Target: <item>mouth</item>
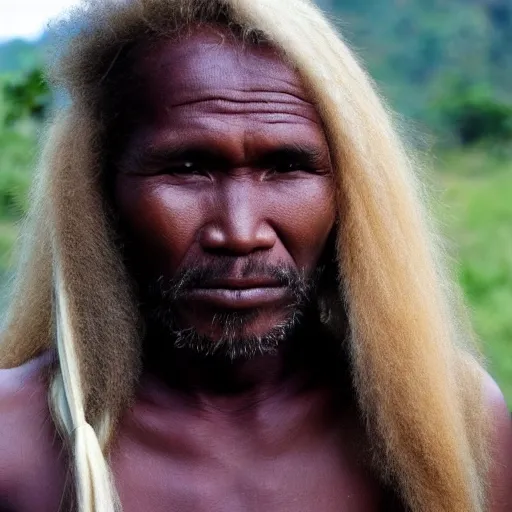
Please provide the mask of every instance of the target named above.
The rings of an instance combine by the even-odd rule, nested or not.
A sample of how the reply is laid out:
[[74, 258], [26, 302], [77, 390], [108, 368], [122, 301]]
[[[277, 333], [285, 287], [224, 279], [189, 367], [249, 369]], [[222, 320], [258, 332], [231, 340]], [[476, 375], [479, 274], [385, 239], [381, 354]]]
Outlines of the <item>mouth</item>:
[[198, 287], [193, 288], [186, 293], [185, 299], [190, 302], [203, 303], [207, 306], [217, 309], [228, 310], [238, 310], [267, 307], [281, 302], [287, 298], [288, 294], [287, 288], [274, 279], [261, 279], [252, 278], [248, 279], [233, 279], [211, 280]]

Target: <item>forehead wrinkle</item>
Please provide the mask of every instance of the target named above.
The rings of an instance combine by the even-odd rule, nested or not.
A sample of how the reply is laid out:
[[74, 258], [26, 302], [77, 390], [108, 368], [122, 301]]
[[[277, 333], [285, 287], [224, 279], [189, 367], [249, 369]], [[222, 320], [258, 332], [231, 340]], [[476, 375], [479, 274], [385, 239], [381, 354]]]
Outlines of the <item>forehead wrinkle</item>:
[[[299, 138], [293, 133], [288, 130], [268, 130], [263, 126], [258, 126], [253, 123], [243, 123], [241, 131], [227, 118], [222, 117], [213, 119], [194, 119], [189, 128], [188, 136], [184, 141], [179, 131], [170, 126], [163, 130], [157, 127], [147, 127], [147, 131], [135, 134], [128, 146], [134, 153], [149, 153], [165, 151], [169, 148], [176, 148], [180, 149], [194, 147], [214, 148], [221, 153], [233, 155], [238, 154], [238, 160], [243, 160], [243, 154], [247, 154], [247, 148], [253, 146], [263, 150], [264, 148], [271, 149], [281, 146], [298, 146], [317, 147], [321, 152], [324, 148], [328, 152], [324, 144], [324, 140], [311, 131], [302, 132]], [[264, 125], [277, 124], [265, 122]], [[224, 124], [225, 129], [221, 128]]]
[[222, 42], [217, 34], [198, 34], [180, 42], [165, 40], [140, 47], [132, 69], [140, 82], [140, 87], [134, 90], [134, 98], [141, 121], [160, 129], [173, 125], [186, 129], [191, 128], [208, 129], [208, 125], [220, 121], [234, 125], [252, 124], [293, 125], [322, 127], [320, 116], [304, 88], [300, 74], [272, 48], [246, 47], [228, 39]]
[[260, 115], [271, 114], [302, 118], [321, 125], [318, 113], [315, 107], [310, 101], [290, 90], [279, 90], [268, 87], [264, 88], [257, 86], [249, 86], [247, 87], [235, 87], [212, 89], [187, 90], [177, 97], [173, 97], [166, 107], [168, 113], [175, 113], [181, 109], [200, 109], [195, 115], [208, 114], [227, 114], [244, 116], [248, 114]]
[[[168, 110], [169, 115], [177, 114], [176, 111], [182, 110], [186, 112], [188, 106], [191, 110], [195, 107], [203, 106], [202, 112], [194, 112], [195, 115], [218, 115], [223, 117], [230, 116], [240, 119], [240, 123], [246, 123], [246, 117], [250, 116], [255, 120], [262, 121], [266, 123], [275, 124], [279, 123], [288, 124], [294, 124], [294, 118], [314, 123], [316, 125], [322, 125], [315, 111], [311, 112], [308, 116], [306, 112], [301, 112], [296, 110], [279, 108], [277, 102], [269, 102], [261, 103], [248, 101], [246, 102], [238, 102], [220, 98], [213, 99], [205, 99], [184, 103], [178, 106], [174, 106]], [[245, 106], [244, 110], [239, 109], [241, 104]], [[237, 107], [235, 111], [233, 107]]]
[[223, 89], [218, 92], [213, 91], [204, 91], [204, 94], [199, 94], [195, 97], [194, 93], [188, 91], [186, 95], [193, 97], [181, 100], [180, 98], [169, 102], [168, 108], [172, 108], [209, 102], [226, 102], [235, 104], [274, 105], [281, 105], [289, 107], [297, 106], [308, 109], [315, 110], [313, 104], [293, 94], [286, 92], [279, 92], [267, 90], [233, 90], [228, 91]]
[[198, 100], [203, 96], [208, 99], [212, 99], [217, 95], [226, 98], [230, 96], [235, 100], [241, 99], [242, 95], [256, 95], [255, 101], [262, 101], [273, 100], [272, 95], [286, 96], [292, 101], [306, 105], [313, 106], [301, 87], [291, 81], [269, 75], [266, 81], [265, 76], [253, 74], [249, 76], [242, 76], [235, 80], [234, 75], [227, 78], [228, 70], [221, 69], [219, 73], [212, 73], [211, 69], [206, 73], [198, 73], [190, 72], [182, 74], [180, 78], [170, 76], [169, 85], [176, 85], [173, 89], [173, 104], [177, 106], [181, 103], [180, 97], [199, 96]]
[[321, 127], [322, 123], [314, 108], [297, 108], [297, 106], [286, 103], [273, 102], [255, 102], [249, 101], [239, 102], [217, 97], [210, 99], [200, 99], [184, 103], [178, 106], [170, 106], [165, 109], [165, 117], [159, 116], [159, 124], [166, 123], [166, 119], [174, 122], [178, 122], [180, 126], [198, 127], [208, 129], [210, 124], [221, 120], [234, 126], [258, 123], [265, 124], [288, 124], [303, 125], [308, 124]]
[[[294, 96], [297, 100], [307, 102], [308, 100], [300, 75], [271, 48], [252, 47], [242, 47], [235, 42], [219, 43], [219, 35], [215, 32], [215, 42], [205, 41], [200, 37], [193, 37], [180, 43], [163, 41], [152, 52], [144, 53], [134, 71], [146, 83], [145, 77], [153, 77], [160, 84], [168, 82], [176, 99], [183, 95], [186, 101], [189, 94], [206, 91], [211, 93], [212, 87], [226, 91], [284, 93]], [[174, 103], [179, 105], [181, 100]]]

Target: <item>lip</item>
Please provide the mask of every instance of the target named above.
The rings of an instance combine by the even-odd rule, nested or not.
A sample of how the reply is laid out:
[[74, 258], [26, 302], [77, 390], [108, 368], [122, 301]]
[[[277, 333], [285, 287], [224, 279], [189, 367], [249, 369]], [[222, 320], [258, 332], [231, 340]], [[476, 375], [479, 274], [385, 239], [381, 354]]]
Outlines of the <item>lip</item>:
[[282, 286], [277, 286], [231, 287], [210, 287], [210, 282], [208, 287], [199, 288], [195, 288], [189, 291], [186, 295], [186, 300], [203, 303], [219, 309], [247, 309], [264, 307], [272, 305], [282, 301], [287, 297], [287, 288]]
[[281, 284], [276, 279], [268, 277], [268, 278], [257, 277], [245, 278], [232, 278], [211, 279], [207, 283], [203, 283], [200, 289], [224, 289], [243, 290], [261, 288], [280, 288]]

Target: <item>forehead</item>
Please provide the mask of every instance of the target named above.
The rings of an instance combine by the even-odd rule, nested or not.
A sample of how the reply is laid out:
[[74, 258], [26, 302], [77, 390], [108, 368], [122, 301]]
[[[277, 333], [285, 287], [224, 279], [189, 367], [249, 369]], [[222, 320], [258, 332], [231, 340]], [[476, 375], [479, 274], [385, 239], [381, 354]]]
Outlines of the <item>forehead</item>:
[[123, 84], [134, 94], [137, 104], [144, 104], [144, 110], [155, 110], [151, 107], [168, 109], [216, 99], [241, 103], [240, 107], [250, 102], [286, 103], [299, 110], [312, 121], [318, 122], [318, 116], [305, 91], [298, 73], [271, 46], [246, 44], [238, 40], [224, 28], [215, 26], [195, 27], [188, 35], [177, 40], [164, 39], [139, 44], [134, 52], [128, 83]]
[[155, 80], [172, 77], [175, 89], [193, 89], [198, 86], [204, 86], [203, 81], [207, 78], [207, 85], [214, 87], [230, 86], [235, 87], [265, 87], [269, 81], [278, 81], [292, 93], [303, 93], [298, 75], [281, 57], [274, 49], [266, 45], [251, 45], [242, 43], [224, 30], [216, 27], [202, 27], [196, 29], [186, 37], [179, 40], [161, 40], [140, 45], [136, 53], [138, 73]]
[[122, 155], [139, 152], [141, 150], [191, 146], [212, 147], [229, 155], [234, 160], [241, 161], [260, 152], [280, 146], [309, 146], [328, 153], [325, 135], [321, 121], [302, 84], [299, 74], [272, 48], [266, 45], [243, 44], [226, 30], [216, 26], [196, 27], [185, 37], [139, 43], [130, 56], [123, 81], [117, 81], [117, 97], [113, 97], [117, 112], [110, 132], [115, 153]]

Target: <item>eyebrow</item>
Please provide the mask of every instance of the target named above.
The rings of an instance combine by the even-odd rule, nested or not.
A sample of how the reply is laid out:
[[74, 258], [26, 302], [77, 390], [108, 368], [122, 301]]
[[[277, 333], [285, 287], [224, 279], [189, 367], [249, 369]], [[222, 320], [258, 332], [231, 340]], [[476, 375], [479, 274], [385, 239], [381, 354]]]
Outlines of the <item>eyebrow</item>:
[[167, 163], [179, 160], [184, 160], [189, 158], [195, 161], [208, 162], [216, 166], [228, 164], [228, 160], [223, 153], [208, 146], [196, 145], [172, 145], [174, 146], [152, 147], [154, 146], [138, 147], [129, 152], [128, 156], [120, 160], [117, 168], [121, 171], [136, 171], [142, 169], [160, 168]]
[[329, 163], [328, 153], [324, 149], [313, 145], [295, 144], [283, 145], [262, 153], [254, 163], [258, 166], [262, 167], [280, 161], [291, 161], [303, 164], [313, 168], [327, 166]]
[[[167, 163], [189, 159], [195, 162], [204, 163], [213, 168], [229, 168], [233, 163], [227, 152], [215, 148], [210, 145], [192, 144], [188, 145], [171, 145], [160, 147], [147, 146], [133, 149], [125, 158], [121, 158], [117, 165], [119, 172], [132, 172], [144, 169], [155, 169], [164, 167]], [[250, 160], [245, 164], [263, 168], [277, 162], [290, 161], [297, 162], [313, 168], [319, 168], [328, 166], [330, 161], [328, 153], [325, 149], [312, 144], [293, 143], [280, 145], [274, 148], [263, 151], [255, 158]]]

